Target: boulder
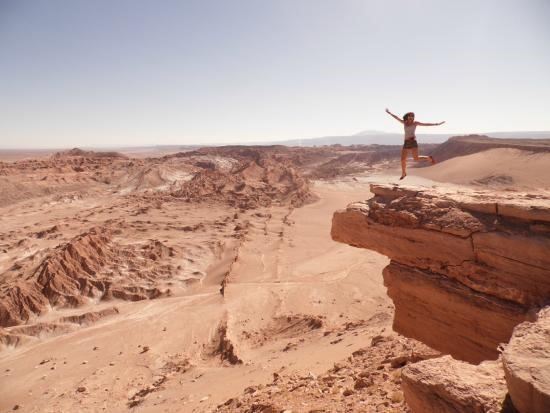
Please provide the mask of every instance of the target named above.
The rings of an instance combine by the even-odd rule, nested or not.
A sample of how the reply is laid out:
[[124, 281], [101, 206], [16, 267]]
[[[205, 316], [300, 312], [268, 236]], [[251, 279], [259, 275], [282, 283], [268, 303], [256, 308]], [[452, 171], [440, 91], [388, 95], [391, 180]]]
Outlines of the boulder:
[[402, 384], [405, 400], [413, 413], [511, 413], [516, 411], [507, 398], [507, 387], [500, 361], [487, 361], [478, 365], [474, 365], [456, 360], [449, 356], [445, 356], [440, 358], [428, 360], [406, 366], [402, 372]]
[[517, 326], [509, 343], [504, 350], [502, 358], [505, 376], [511, 399], [518, 410], [522, 413], [545, 413], [550, 412], [550, 306], [539, 312], [537, 322], [526, 322]]

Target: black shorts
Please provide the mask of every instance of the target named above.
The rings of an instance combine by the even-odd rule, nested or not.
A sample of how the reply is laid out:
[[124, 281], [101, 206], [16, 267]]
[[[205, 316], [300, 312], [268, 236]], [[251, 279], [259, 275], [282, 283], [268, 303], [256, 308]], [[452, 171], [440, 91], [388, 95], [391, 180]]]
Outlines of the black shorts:
[[416, 138], [406, 138], [403, 147], [403, 149], [409, 149], [418, 148], [418, 144], [416, 140]]

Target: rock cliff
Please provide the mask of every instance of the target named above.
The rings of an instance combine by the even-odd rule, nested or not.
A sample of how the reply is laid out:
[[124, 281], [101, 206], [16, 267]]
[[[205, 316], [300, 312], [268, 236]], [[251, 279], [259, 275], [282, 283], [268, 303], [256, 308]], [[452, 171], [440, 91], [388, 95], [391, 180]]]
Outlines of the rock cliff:
[[550, 220], [550, 202], [546, 199], [529, 197], [512, 199], [491, 197], [482, 192], [450, 193], [373, 185], [371, 189], [374, 195], [370, 200], [349, 205], [346, 210], [336, 212], [333, 217], [332, 236], [334, 240], [377, 251], [392, 258], [390, 264], [384, 271], [384, 281], [396, 308], [394, 327], [400, 333], [420, 340], [437, 349], [462, 360], [476, 363], [498, 357], [497, 345], [508, 342], [515, 326], [523, 321], [533, 320], [536, 310], [550, 302]]
[[[548, 308], [536, 313], [550, 303], [550, 201], [546, 196], [514, 193], [502, 195], [478, 191], [448, 191], [372, 185], [370, 190], [374, 195], [371, 199], [354, 203], [333, 215], [332, 239], [358, 247], [375, 250], [390, 257], [390, 263], [384, 270], [384, 282], [395, 305], [394, 330], [417, 339], [457, 359], [480, 365], [474, 366], [448, 357], [424, 362], [408, 367], [403, 374], [403, 388], [406, 399], [413, 411], [515, 411], [506, 398], [507, 392], [520, 412], [545, 411], [550, 407], [550, 384]], [[502, 346], [510, 340], [503, 355], [499, 358]]]

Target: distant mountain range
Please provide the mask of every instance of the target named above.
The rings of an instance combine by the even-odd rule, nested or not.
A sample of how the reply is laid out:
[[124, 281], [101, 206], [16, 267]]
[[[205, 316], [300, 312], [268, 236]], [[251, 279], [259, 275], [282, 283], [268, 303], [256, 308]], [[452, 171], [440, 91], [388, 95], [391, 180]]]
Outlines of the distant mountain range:
[[[249, 143], [246, 145], [275, 145], [298, 146], [318, 146], [339, 144], [344, 146], [353, 145], [368, 145], [372, 144], [389, 145], [401, 145], [403, 141], [403, 133], [388, 133], [380, 131], [370, 130], [366, 130], [352, 135], [336, 136], [328, 136], [316, 138], [308, 138], [266, 142]], [[491, 132], [480, 134], [479, 135], [487, 136], [496, 138], [515, 139], [550, 139], [550, 131], [519, 131], [517, 132]], [[466, 136], [468, 135], [446, 134], [426, 134], [418, 133], [418, 140], [422, 143], [441, 143], [454, 136]]]
[[[374, 130], [364, 130], [352, 135], [331, 136], [285, 140], [281, 141], [245, 142], [197, 144], [134, 146], [114, 146], [104, 147], [94, 146], [84, 147], [88, 150], [99, 150], [120, 151], [132, 156], [155, 151], [168, 153], [192, 150], [207, 146], [225, 146], [229, 145], [258, 146], [276, 145], [295, 146], [319, 146], [340, 144], [344, 146], [357, 145], [369, 145], [373, 144], [384, 145], [403, 145], [403, 133], [390, 133]], [[489, 132], [481, 134], [475, 134], [475, 136], [484, 136], [503, 139], [550, 139], [550, 131], [512, 131], [510, 132]], [[45, 156], [54, 152], [64, 150], [63, 148], [37, 149], [0, 148], [0, 157], [9, 158], [20, 152], [19, 158], [24, 155], [28, 157], [37, 156]], [[450, 137], [463, 136], [474, 136], [474, 133], [461, 135], [453, 134], [426, 134], [420, 133], [416, 135], [420, 143], [438, 144], [447, 141]]]

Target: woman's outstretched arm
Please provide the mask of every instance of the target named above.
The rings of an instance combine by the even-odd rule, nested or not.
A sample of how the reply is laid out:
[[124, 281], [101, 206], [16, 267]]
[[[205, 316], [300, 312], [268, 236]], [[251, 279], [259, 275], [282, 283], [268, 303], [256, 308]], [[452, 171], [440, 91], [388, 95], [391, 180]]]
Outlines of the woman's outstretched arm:
[[428, 123], [416, 122], [415, 121], [416, 125], [423, 126], [437, 126], [441, 125], [446, 122], [444, 121], [437, 123]]
[[400, 118], [389, 111], [390, 110], [386, 108], [386, 113], [387, 113], [401, 123], [404, 123], [404, 121]]

